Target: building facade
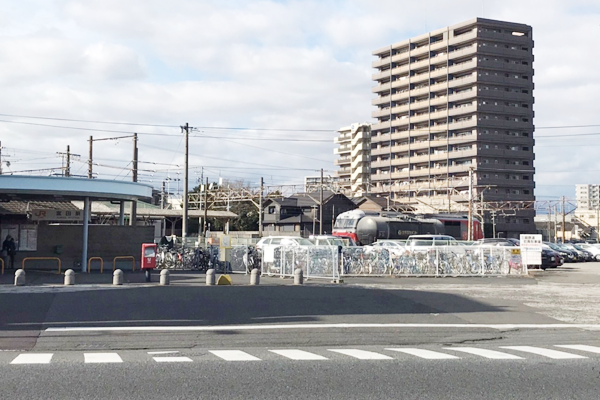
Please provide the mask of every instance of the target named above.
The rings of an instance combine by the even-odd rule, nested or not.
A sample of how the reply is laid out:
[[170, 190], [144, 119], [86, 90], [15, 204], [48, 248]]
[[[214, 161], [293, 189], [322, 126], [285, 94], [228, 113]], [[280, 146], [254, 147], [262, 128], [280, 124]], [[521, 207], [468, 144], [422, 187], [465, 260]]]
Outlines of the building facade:
[[367, 123], [356, 123], [340, 129], [338, 137], [334, 138], [334, 143], [339, 144], [334, 150], [334, 154], [339, 156], [334, 163], [340, 167], [336, 174], [341, 191], [348, 196], [353, 197], [363, 196], [368, 193], [370, 181], [370, 174], [371, 170], [370, 163], [371, 159], [370, 150], [371, 125]]
[[[377, 96], [371, 103], [378, 108], [371, 115], [378, 120], [371, 127], [371, 191], [397, 200], [429, 202], [440, 205], [440, 211], [455, 211], [446, 208], [469, 200], [470, 173], [472, 173], [472, 197], [479, 205], [482, 195], [485, 202], [515, 201], [534, 201], [533, 77], [532, 28], [527, 25], [477, 18], [384, 47], [373, 52], [377, 59], [372, 66], [378, 70], [372, 77], [377, 84], [372, 90]], [[534, 209], [498, 214], [495, 219], [497, 236], [516, 237], [521, 233], [535, 232]]]

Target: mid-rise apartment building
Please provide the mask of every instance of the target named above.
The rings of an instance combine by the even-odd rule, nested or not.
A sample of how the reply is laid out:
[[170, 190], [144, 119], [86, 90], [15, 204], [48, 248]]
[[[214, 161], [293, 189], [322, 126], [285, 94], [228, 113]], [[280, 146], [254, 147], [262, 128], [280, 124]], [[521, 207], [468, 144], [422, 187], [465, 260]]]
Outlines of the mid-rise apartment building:
[[336, 173], [341, 191], [349, 197], [359, 197], [368, 194], [371, 169], [370, 164], [370, 151], [371, 125], [367, 123], [356, 123], [340, 129], [338, 137], [334, 138], [334, 142], [340, 145], [334, 149], [334, 154], [340, 155], [334, 162], [340, 168]]
[[596, 184], [576, 184], [576, 203], [577, 201], [576, 209], [574, 213], [575, 217], [585, 226], [592, 227], [598, 232], [600, 231], [600, 185]]
[[[477, 18], [387, 46], [372, 52], [377, 59], [372, 66], [378, 70], [372, 77], [377, 84], [372, 91], [378, 96], [371, 103], [378, 108], [371, 114], [378, 121], [371, 126], [370, 177], [372, 192], [388, 196], [396, 201], [447, 199], [448, 204], [467, 200], [470, 169], [474, 180], [473, 199], [489, 202], [534, 200], [533, 77], [532, 28], [527, 25]], [[496, 213], [496, 231], [499, 236], [516, 237], [519, 233], [535, 232], [534, 209]]]

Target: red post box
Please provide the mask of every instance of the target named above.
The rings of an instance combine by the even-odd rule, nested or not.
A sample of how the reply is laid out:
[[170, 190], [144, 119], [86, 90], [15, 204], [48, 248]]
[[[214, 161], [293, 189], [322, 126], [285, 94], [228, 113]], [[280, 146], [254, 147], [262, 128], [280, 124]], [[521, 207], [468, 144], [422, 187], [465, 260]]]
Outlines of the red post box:
[[156, 268], [157, 245], [153, 243], [142, 243], [141, 266], [141, 270], [148, 270]]

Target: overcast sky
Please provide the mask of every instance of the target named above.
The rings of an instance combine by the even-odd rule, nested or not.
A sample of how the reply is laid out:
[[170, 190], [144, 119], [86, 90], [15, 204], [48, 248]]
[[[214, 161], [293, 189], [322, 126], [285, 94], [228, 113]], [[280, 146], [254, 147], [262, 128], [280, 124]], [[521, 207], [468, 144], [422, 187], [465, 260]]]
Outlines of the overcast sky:
[[[534, 28], [536, 195], [541, 201], [564, 195], [573, 197], [575, 183], [600, 183], [600, 0], [405, 1], [393, 0], [237, 1], [149, 0], [0, 0], [0, 122], [0, 135], [4, 173], [61, 167], [60, 153], [70, 144], [72, 152], [82, 156], [72, 164], [72, 174], [87, 175], [88, 136], [98, 139], [139, 133], [140, 180], [159, 188], [165, 177], [182, 178], [183, 144], [180, 124], [195, 127], [190, 140], [190, 186], [195, 186], [203, 167], [209, 179], [226, 178], [257, 183], [262, 175], [267, 184], [302, 184], [304, 175], [317, 175], [321, 167], [328, 176], [335, 171], [332, 139], [337, 129], [355, 122], [371, 122], [372, 50], [424, 33], [478, 17], [530, 24]], [[132, 139], [94, 142], [95, 172], [104, 179], [130, 179]], [[46, 175], [60, 170], [33, 172]], [[177, 181], [170, 182], [171, 191], [177, 188]], [[585, 128], [566, 127], [592, 125]]]

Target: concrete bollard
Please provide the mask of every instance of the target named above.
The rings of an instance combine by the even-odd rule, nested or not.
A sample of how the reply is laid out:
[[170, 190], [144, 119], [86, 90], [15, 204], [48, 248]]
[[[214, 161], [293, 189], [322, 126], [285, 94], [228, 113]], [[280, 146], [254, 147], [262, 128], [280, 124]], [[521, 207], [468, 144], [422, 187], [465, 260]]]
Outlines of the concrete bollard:
[[170, 271], [165, 269], [163, 269], [160, 273], [160, 285], [169, 285], [170, 283]]
[[122, 285], [123, 283], [123, 274], [122, 270], [118, 269], [116, 269], [113, 274], [113, 285]]
[[215, 271], [214, 269], [210, 269], [206, 271], [206, 285], [215, 285], [215, 279], [216, 279], [215, 275]]
[[260, 283], [260, 271], [256, 268], [255, 268], [251, 270], [250, 285], [259, 285]]
[[294, 285], [303, 285], [303, 271], [301, 268], [297, 268], [294, 272]]
[[73, 270], [71, 269], [67, 269], [69, 270], [65, 271], [64, 281], [64, 285], [74, 285], [75, 283], [75, 274]]
[[17, 286], [25, 286], [26, 284], [26, 274], [24, 270], [22, 269], [17, 269], [19, 270], [15, 271], [15, 276], [14, 285]]

